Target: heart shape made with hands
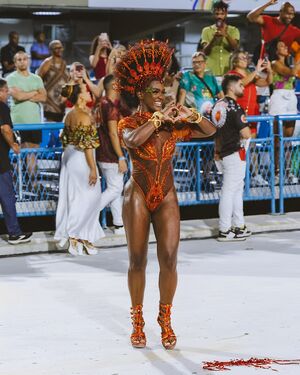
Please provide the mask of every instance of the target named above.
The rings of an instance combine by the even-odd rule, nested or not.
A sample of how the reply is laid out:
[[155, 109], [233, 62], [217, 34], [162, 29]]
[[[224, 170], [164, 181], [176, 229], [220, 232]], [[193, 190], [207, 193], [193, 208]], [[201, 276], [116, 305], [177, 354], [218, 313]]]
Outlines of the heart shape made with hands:
[[162, 112], [164, 115], [164, 119], [169, 122], [173, 124], [177, 124], [187, 120], [188, 118], [189, 117], [193, 115], [193, 112], [188, 108], [184, 106], [180, 105], [176, 105], [171, 103], [166, 107], [165, 108]]

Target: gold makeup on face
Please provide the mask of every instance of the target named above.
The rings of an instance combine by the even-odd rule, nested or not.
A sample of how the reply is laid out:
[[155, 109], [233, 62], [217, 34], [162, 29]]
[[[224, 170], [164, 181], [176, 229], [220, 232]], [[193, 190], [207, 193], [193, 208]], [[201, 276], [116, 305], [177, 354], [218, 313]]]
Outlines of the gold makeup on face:
[[156, 88], [147, 87], [145, 90], [145, 93], [154, 94], [154, 95], [158, 94], [162, 93], [161, 94], [165, 95], [166, 91], [165, 90], [161, 90]]

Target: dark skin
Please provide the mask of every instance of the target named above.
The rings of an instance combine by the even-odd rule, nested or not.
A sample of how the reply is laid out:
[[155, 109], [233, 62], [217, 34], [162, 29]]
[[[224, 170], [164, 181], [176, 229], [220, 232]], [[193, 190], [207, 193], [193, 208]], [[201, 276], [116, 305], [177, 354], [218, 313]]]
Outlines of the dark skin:
[[[144, 197], [138, 185], [131, 179], [126, 186], [124, 195], [123, 216], [127, 239], [129, 256], [128, 284], [131, 297], [132, 307], [143, 303], [145, 284], [145, 272], [146, 268], [150, 223], [152, 222], [157, 243], [157, 253], [160, 269], [159, 278], [160, 302], [164, 304], [172, 304], [177, 284], [177, 255], [180, 236], [180, 216], [176, 192], [174, 186], [168, 193], [162, 202], [154, 212], [150, 212], [146, 205]], [[159, 110], [163, 115], [162, 124], [168, 124], [179, 128], [183, 126], [182, 120], [193, 120], [194, 114], [187, 108], [183, 106], [176, 106], [172, 103], [162, 109], [165, 98], [163, 84], [158, 81], [152, 81], [144, 91], [138, 93], [141, 111], [153, 113]], [[144, 144], [156, 130], [153, 121], [150, 120], [135, 130], [125, 129], [123, 133], [123, 140], [128, 148], [136, 148]], [[209, 121], [203, 118], [200, 124], [189, 124], [192, 129], [192, 137], [201, 137], [215, 134], [215, 128]], [[205, 134], [200, 127], [204, 125], [208, 126]], [[163, 128], [160, 132], [167, 132]]]
[[[212, 48], [218, 39], [222, 38], [226, 38], [228, 42], [230, 51], [233, 51], [238, 48], [239, 44], [238, 40], [234, 39], [227, 33], [228, 29], [228, 27], [226, 23], [227, 14], [227, 10], [225, 9], [216, 9], [214, 12], [215, 21], [218, 28], [214, 35], [212, 40], [208, 43], [202, 43], [203, 51], [208, 56], [211, 52]], [[220, 24], [220, 26], [217, 25]]]

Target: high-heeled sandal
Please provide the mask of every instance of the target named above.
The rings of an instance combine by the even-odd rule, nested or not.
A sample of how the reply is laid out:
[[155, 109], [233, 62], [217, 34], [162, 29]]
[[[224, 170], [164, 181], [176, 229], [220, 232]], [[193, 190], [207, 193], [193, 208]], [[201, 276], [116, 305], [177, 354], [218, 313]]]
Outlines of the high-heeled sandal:
[[139, 304], [131, 308], [131, 317], [132, 321], [133, 331], [131, 335], [131, 343], [133, 347], [138, 348], [144, 348], [146, 345], [146, 337], [144, 331], [143, 333], [143, 328], [145, 324], [143, 317], [143, 313], [142, 311], [143, 305]]
[[69, 238], [69, 244], [68, 251], [71, 255], [75, 256], [79, 255], [83, 255], [83, 244], [81, 242], [74, 238]]
[[171, 326], [171, 312], [172, 304], [164, 304], [160, 303], [159, 308], [159, 314], [157, 320], [161, 328], [161, 341], [164, 348], [168, 350], [172, 350], [176, 346], [177, 340], [176, 336]]
[[93, 246], [93, 244], [86, 240], [81, 240], [83, 246], [83, 250], [89, 255], [94, 255], [98, 254], [98, 250]]

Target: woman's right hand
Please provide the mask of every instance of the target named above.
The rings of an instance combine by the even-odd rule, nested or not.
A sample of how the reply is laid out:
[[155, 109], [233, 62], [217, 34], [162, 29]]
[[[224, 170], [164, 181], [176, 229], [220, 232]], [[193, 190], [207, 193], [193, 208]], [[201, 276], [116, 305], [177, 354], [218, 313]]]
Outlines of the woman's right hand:
[[91, 170], [90, 168], [89, 180], [89, 184], [90, 186], [94, 186], [96, 184], [98, 177], [96, 168], [92, 168]]
[[174, 100], [164, 107], [164, 108], [161, 112], [163, 115], [162, 122], [170, 122], [174, 124], [179, 114], [179, 111], [177, 107], [176, 106]]

